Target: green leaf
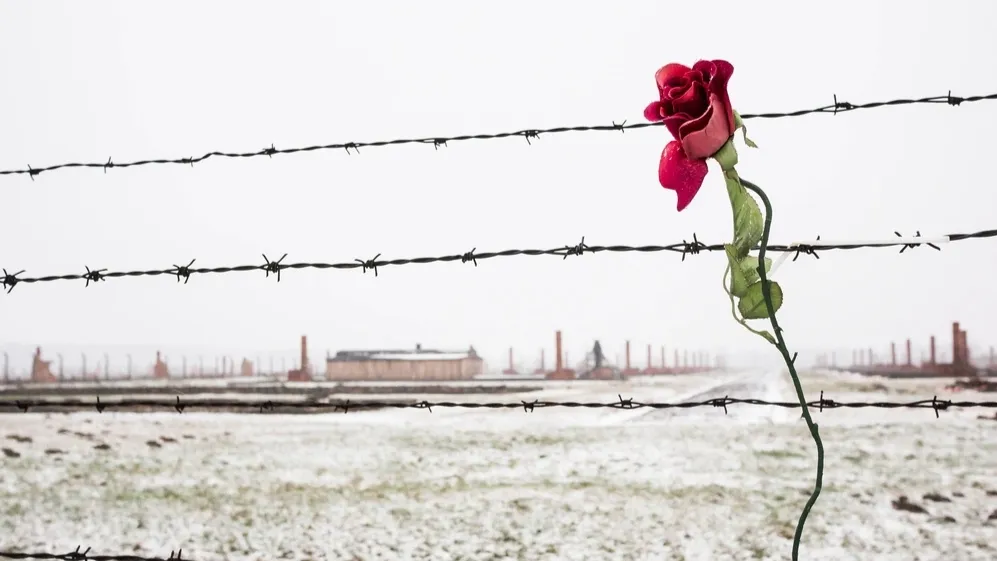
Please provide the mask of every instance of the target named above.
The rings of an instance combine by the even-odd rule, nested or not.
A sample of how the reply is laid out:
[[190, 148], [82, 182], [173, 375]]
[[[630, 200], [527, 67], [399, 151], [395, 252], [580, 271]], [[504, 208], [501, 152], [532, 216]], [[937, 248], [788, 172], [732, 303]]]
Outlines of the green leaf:
[[[731, 281], [730, 286], [730, 294], [739, 298], [744, 295], [748, 287], [754, 281], [747, 278], [743, 265], [743, 260], [737, 256], [735, 247], [731, 244], [725, 244], [724, 247], [728, 260], [729, 266], [729, 272]], [[757, 271], [754, 276], [757, 278]]]
[[735, 255], [739, 260], [747, 257], [748, 253], [761, 240], [764, 229], [764, 218], [756, 201], [747, 191], [741, 183], [735, 170], [725, 170], [724, 175], [733, 214], [734, 238], [733, 243]]
[[[759, 279], [758, 267], [759, 261], [757, 257], [753, 256], [749, 256], [742, 258], [737, 257], [735, 248], [730, 244], [725, 244], [724, 247], [727, 257], [729, 265], [729, 273], [731, 281], [729, 293], [734, 296], [740, 298], [744, 296], [750, 286], [756, 283]], [[767, 273], [772, 267], [772, 259], [765, 258]]]
[[748, 147], [754, 148], [758, 148], [757, 144], [755, 143], [747, 137], [747, 131], [742, 119], [740, 115], [734, 110], [735, 125], [735, 129], [741, 129], [743, 134], [743, 138], [745, 143]]
[[732, 137], [712, 156], [720, 165], [723, 170], [733, 170], [738, 162], [738, 156]]
[[[762, 288], [764, 284], [760, 281], [749, 286], [745, 294], [738, 302], [738, 310], [744, 319], [765, 319], [769, 317], [768, 310], [766, 305]], [[771, 295], [773, 307], [773, 311], [778, 311], [782, 304], [783, 300], [783, 293], [781, 288], [777, 282], [770, 281]]]
[[[747, 281], [747, 285], [753, 284], [760, 279], [758, 271], [759, 261], [757, 257], [749, 255], [741, 260], [740, 264], [743, 275]], [[765, 270], [767, 274], [771, 269], [772, 263], [771, 259], [765, 258]]]

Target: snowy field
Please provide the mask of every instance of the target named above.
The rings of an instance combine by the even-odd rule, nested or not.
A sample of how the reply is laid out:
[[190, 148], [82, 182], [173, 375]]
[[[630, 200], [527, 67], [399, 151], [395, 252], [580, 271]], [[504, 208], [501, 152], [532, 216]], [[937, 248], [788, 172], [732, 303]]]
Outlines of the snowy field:
[[[733, 405], [727, 411], [712, 407], [669, 411], [588, 409], [384, 411], [314, 416], [207, 414], [0, 414], [0, 550], [63, 553], [82, 545], [94, 554], [127, 554], [164, 557], [177, 548], [196, 561], [307, 559], [347, 560], [663, 560], [788, 559], [794, 526], [813, 484], [816, 452], [798, 411]], [[931, 410], [839, 409], [815, 413], [826, 448], [824, 490], [807, 524], [800, 558], [810, 560], [997, 560], [997, 520], [987, 520], [997, 509], [997, 421], [976, 419], [994, 410], [943, 411], [939, 420]], [[559, 384], [520, 397], [527, 400], [615, 401], [617, 394], [643, 401], [673, 401], [727, 396], [795, 400], [788, 377], [775, 371], [614, 382]], [[809, 396], [840, 400], [995, 399], [994, 394], [946, 393], [941, 380], [889, 381], [840, 374], [810, 373], [803, 380]], [[897, 511], [890, 504], [903, 494], [928, 512]], [[517, 394], [462, 398], [477, 401], [519, 401]]]

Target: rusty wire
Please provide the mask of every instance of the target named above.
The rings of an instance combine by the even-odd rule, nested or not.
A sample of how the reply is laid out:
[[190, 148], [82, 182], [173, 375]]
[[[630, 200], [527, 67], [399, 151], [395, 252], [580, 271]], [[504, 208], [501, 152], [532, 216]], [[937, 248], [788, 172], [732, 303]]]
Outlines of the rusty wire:
[[[70, 168], [87, 168], [104, 170], [152, 165], [179, 164], [192, 166], [213, 157], [240, 159], [306, 152], [343, 149], [349, 154], [354, 152], [359, 153], [359, 149], [397, 145], [418, 144], [431, 145], [436, 149], [447, 146], [451, 142], [478, 140], [491, 140], [514, 137], [524, 138], [528, 143], [539, 136], [571, 132], [623, 131], [661, 126], [660, 122], [645, 122], [628, 124], [624, 120], [621, 124], [566, 126], [543, 129], [529, 129], [498, 133], [488, 133], [443, 137], [433, 137], [339, 143], [289, 148], [277, 148], [272, 144], [266, 148], [249, 152], [234, 152], [212, 151], [197, 157], [148, 159], [126, 162], [114, 162], [111, 156], [104, 162], [78, 163], [64, 163], [35, 168], [29, 165], [22, 169], [0, 170], [0, 175], [28, 175], [31, 179], [44, 172]], [[799, 117], [812, 114], [836, 114], [858, 110], [882, 108], [891, 106], [929, 104], [946, 104], [951, 106], [988, 100], [997, 100], [997, 93], [964, 97], [953, 96], [950, 90], [946, 95], [912, 99], [897, 99], [857, 104], [841, 101], [834, 95], [832, 104], [814, 108], [787, 112], [742, 114], [742, 119], [771, 119]]]
[[[10, 272], [3, 267], [0, 284], [9, 294], [16, 285], [69, 280], [85, 280], [87, 286], [112, 278], [167, 275], [187, 283], [191, 275], [242, 272], [265, 272], [266, 276], [274, 275], [279, 283], [282, 271], [289, 269], [360, 269], [365, 273], [371, 270], [377, 277], [380, 267], [451, 262], [471, 263], [475, 266], [482, 260], [504, 257], [525, 256], [557, 256], [563, 259], [588, 253], [648, 253], [669, 252], [681, 254], [683, 262], [687, 256], [705, 252], [724, 251], [724, 244], [707, 244], [700, 242], [694, 233], [693, 240], [665, 245], [630, 246], [626, 245], [592, 246], [586, 244], [583, 237], [580, 243], [548, 249], [515, 249], [477, 253], [476, 248], [464, 253], [437, 256], [395, 259], [380, 259], [380, 253], [372, 259], [355, 259], [349, 262], [330, 263], [318, 262], [282, 263], [287, 254], [276, 260], [271, 260], [263, 253], [263, 264], [214, 267], [194, 267], [195, 259], [190, 260], [187, 265], [173, 265], [169, 268], [152, 270], [110, 271], [85, 267], [83, 272], [37, 277], [20, 277], [25, 271]], [[794, 261], [801, 255], [808, 255], [819, 259], [819, 253], [828, 250], [849, 250], [867, 248], [901, 248], [900, 253], [922, 245], [901, 239], [896, 242], [878, 242], [831, 244], [814, 244], [798, 243], [767, 246], [768, 252], [794, 253]], [[997, 228], [969, 233], [950, 234], [946, 236], [950, 242], [997, 237]], [[939, 246], [925, 241], [924, 245], [939, 251]]]
[[[7, 410], [30, 412], [34, 410], [70, 410], [93, 409], [99, 413], [106, 411], [131, 411], [168, 410], [182, 413], [188, 409], [217, 410], [252, 410], [260, 413], [305, 410], [316, 412], [343, 412], [383, 409], [420, 409], [432, 412], [434, 408], [463, 409], [487, 409], [522, 410], [530, 414], [537, 409], [560, 408], [605, 409], [687, 409], [708, 407], [723, 408], [726, 415], [728, 405], [769, 406], [790, 409], [801, 409], [799, 401], [773, 401], [761, 399], [728, 397], [680, 402], [643, 402], [618, 395], [616, 401], [604, 402], [551, 401], [535, 399], [500, 402], [480, 402], [373, 400], [332, 400], [328, 401], [306, 400], [291, 402], [233, 399], [182, 400], [178, 394], [175, 398], [103, 400], [98, 396], [92, 400], [76, 399], [36, 399], [0, 400], [0, 412]], [[874, 408], [879, 409], [931, 409], [939, 417], [939, 412], [954, 408], [974, 408], [997, 409], [997, 401], [958, 401], [939, 399], [937, 395], [929, 399], [902, 402], [880, 401], [847, 402], [825, 398], [822, 390], [819, 399], [808, 402], [808, 406], [817, 410]]]

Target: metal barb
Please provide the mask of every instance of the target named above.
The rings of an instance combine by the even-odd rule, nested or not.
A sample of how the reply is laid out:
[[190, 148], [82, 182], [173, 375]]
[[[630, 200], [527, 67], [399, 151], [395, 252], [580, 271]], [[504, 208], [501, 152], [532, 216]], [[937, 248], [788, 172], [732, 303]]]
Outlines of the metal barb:
[[374, 258], [366, 260], [356, 259], [355, 261], [359, 263], [362, 269], [362, 273], [366, 273], [368, 269], [373, 270], [376, 278], [378, 275], [378, 269], [377, 271], [378, 264], [377, 260], [381, 255], [379, 252]]
[[81, 552], [80, 549], [81, 546], [77, 546], [76, 550], [65, 555], [65, 559], [69, 561], [85, 561], [89, 552], [91, 548], [89, 547], [85, 550]]
[[106, 280], [103, 274], [107, 269], [92, 270], [88, 267], [84, 267], [86, 268], [86, 274], [82, 276], [86, 281], [86, 287], [89, 287], [91, 282], [96, 283], [103, 280]]
[[2, 269], [3, 277], [2, 284], [4, 288], [7, 288], [8, 295], [13, 289], [16, 284], [21, 281], [17, 277], [21, 274], [25, 272], [24, 270], [19, 271], [16, 273], [10, 274], [6, 269]]
[[273, 272], [276, 276], [277, 282], [280, 282], [280, 273], [282, 269], [287, 267], [280, 265], [284, 258], [289, 254], [285, 253], [281, 258], [275, 261], [271, 261], [262, 253], [265, 263], [262, 268], [265, 270], [267, 278]]
[[190, 268], [194, 263], [196, 259], [192, 259], [187, 266], [179, 266], [175, 264], [174, 265], [175, 272], [178, 284], [182, 277], [184, 280], [184, 284], [188, 284], [187, 283], [191, 274]]
[[581, 256], [585, 251], [589, 249], [589, 246], [585, 244], [585, 237], [583, 236], [578, 244], [574, 246], [565, 246], [564, 249], [565, 252], [563, 258], [565, 260], [568, 256], [575, 255]]
[[681, 249], [682, 256], [681, 261], [684, 262], [687, 254], [696, 255], [700, 253], [701, 251], [709, 249], [699, 241], [695, 232], [693, 235], [693, 242], [690, 243], [683, 239], [682, 244], [682, 251]]
[[[797, 250], [792, 260], [795, 262], [801, 254], [806, 255], [812, 256], [817, 259], [820, 259], [820, 257], [817, 253], [816, 247], [806, 244], [800, 244], [797, 246]], [[816, 241], [820, 241], [820, 235], [816, 236]]]

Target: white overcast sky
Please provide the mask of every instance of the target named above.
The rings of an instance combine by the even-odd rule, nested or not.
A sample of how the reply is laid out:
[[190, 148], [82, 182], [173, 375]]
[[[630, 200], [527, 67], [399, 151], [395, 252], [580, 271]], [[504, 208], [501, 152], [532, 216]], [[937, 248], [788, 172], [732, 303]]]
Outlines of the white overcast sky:
[[[966, 95], [997, 92], [995, 5], [977, 0], [926, 2], [678, 2], [259, 1], [171, 2], [5, 2], [0, 5], [0, 169], [81, 161], [116, 161], [328, 143], [463, 134], [642, 120], [642, 110], [656, 95], [652, 74], [664, 63], [723, 57], [736, 66], [729, 92], [741, 113], [803, 109], [841, 100], [859, 102], [943, 94]], [[691, 207], [676, 214], [674, 194], [659, 187], [655, 171], [667, 131], [654, 128], [618, 133], [578, 133], [451, 144], [448, 148], [415, 145], [249, 159], [110, 170], [62, 170], [37, 176], [0, 176], [0, 266], [32, 276], [82, 272], [85, 266], [115, 270], [166, 268], [196, 258], [199, 266], [253, 264], [288, 252], [287, 261], [345, 261], [574, 244], [665, 244], [691, 238], [722, 243], [732, 234], [729, 204], [716, 167]], [[645, 344], [779, 357], [732, 321], [721, 285], [723, 254], [699, 255], [681, 263], [677, 254], [598, 254], [578, 258], [528, 257], [380, 269], [378, 277], [356, 271], [285, 271], [279, 285], [261, 272], [193, 277], [185, 287], [169, 277], [113, 279], [85, 289], [83, 280], [24, 285], [0, 297], [0, 339], [20, 367], [36, 343], [52, 353], [137, 353], [148, 362], [155, 347], [173, 355], [293, 355], [300, 334], [308, 334], [314, 361], [328, 349], [402, 347], [476, 348], [498, 369], [512, 345], [522, 368], [532, 368], [542, 346], [552, 351], [554, 330], [561, 329], [573, 363], [599, 338], [611, 359], [631, 340], [637, 365], [643, 365]], [[759, 150], [741, 150], [740, 173], [767, 189], [775, 206], [773, 241], [882, 238], [919, 231], [928, 236], [997, 227], [997, 192], [993, 184], [995, 101], [958, 106], [920, 106], [747, 123]], [[776, 274], [787, 294], [780, 317], [793, 350], [876, 348], [913, 336], [922, 352], [931, 333], [948, 349], [952, 320], [962, 321], [976, 350], [997, 342], [997, 316], [992, 301], [997, 241], [970, 241], [933, 249], [832, 252], [786, 264]]]

